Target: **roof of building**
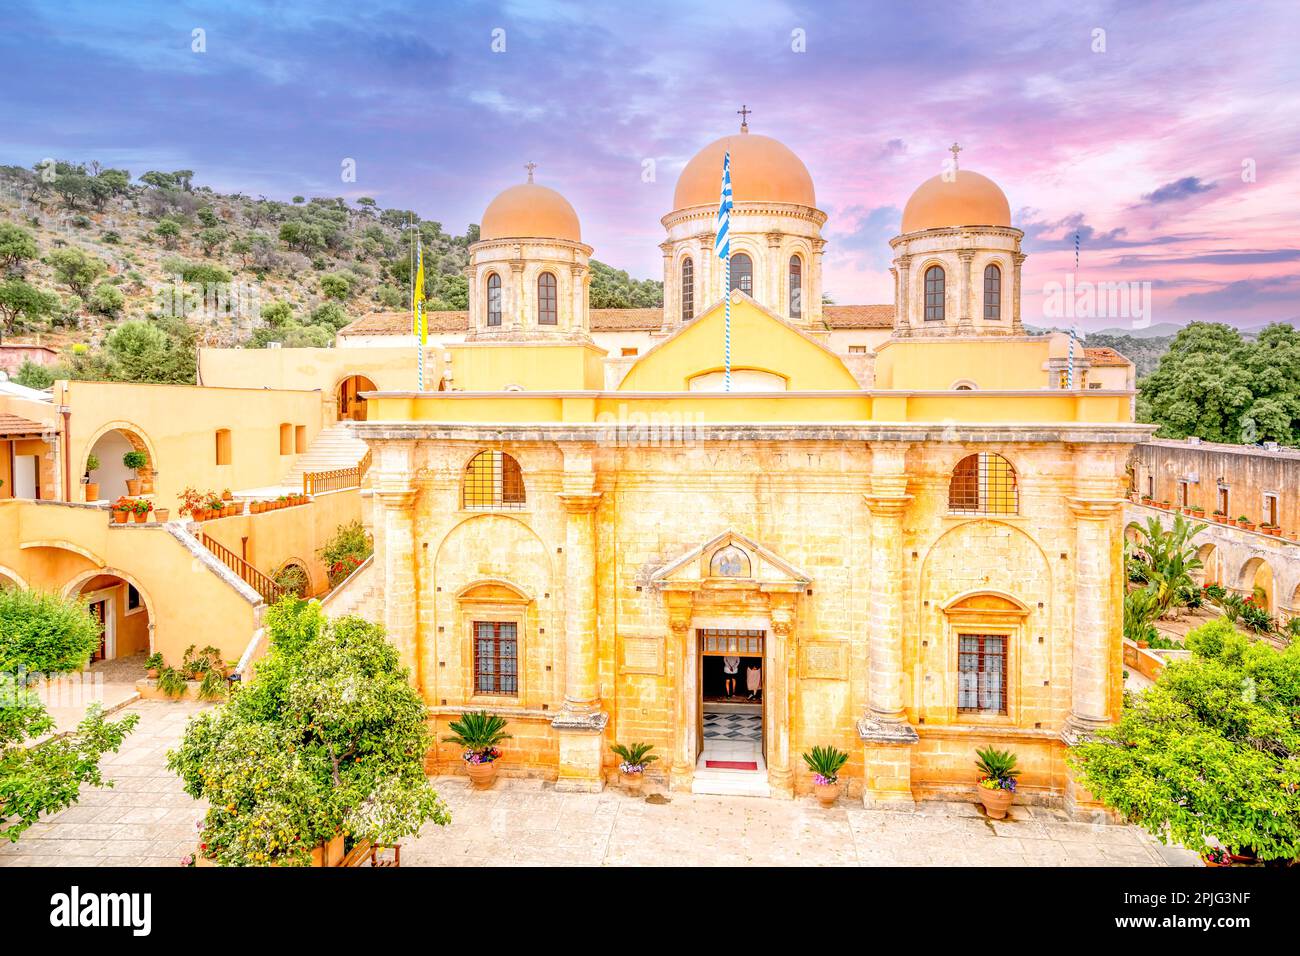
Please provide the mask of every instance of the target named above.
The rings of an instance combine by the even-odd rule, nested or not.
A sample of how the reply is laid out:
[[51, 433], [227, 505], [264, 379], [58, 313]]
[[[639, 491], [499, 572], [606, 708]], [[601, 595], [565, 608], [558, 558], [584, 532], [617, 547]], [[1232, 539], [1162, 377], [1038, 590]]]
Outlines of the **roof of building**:
[[42, 350], [48, 352], [53, 355], [59, 355], [58, 350], [49, 346], [33, 343], [0, 343], [0, 349], [29, 350]]
[[908, 233], [929, 229], [963, 226], [1010, 226], [1010, 210], [1008, 201], [1002, 190], [989, 178], [970, 170], [957, 170], [955, 174], [945, 173], [929, 178], [916, 189], [905, 205], [902, 218], [902, 233]]
[[1133, 363], [1113, 348], [1107, 347], [1091, 347], [1084, 350], [1087, 357], [1092, 367], [1126, 367]]
[[46, 428], [41, 424], [13, 414], [0, 412], [0, 436], [4, 436], [41, 434]]
[[494, 198], [483, 214], [480, 227], [480, 240], [490, 240], [512, 238], [552, 238], [581, 242], [580, 223], [574, 207], [559, 192], [531, 181], [507, 188]]
[[[890, 329], [894, 319], [894, 306], [887, 304], [865, 305], [823, 305], [823, 320], [832, 329]], [[663, 317], [662, 308], [629, 308], [625, 309], [590, 309], [592, 332], [655, 331], [662, 327]], [[404, 311], [370, 313], [345, 326], [339, 333], [344, 336], [394, 336], [411, 334], [411, 313]], [[429, 329], [434, 332], [462, 332], [468, 330], [468, 313], [464, 311], [435, 311], [427, 313]]]
[[687, 163], [679, 177], [674, 194], [674, 210], [700, 205], [718, 205], [724, 154], [731, 153], [732, 194], [734, 202], [783, 202], [815, 207], [816, 201], [812, 178], [804, 164], [792, 150], [774, 138], [743, 132], [718, 139], [704, 147]]

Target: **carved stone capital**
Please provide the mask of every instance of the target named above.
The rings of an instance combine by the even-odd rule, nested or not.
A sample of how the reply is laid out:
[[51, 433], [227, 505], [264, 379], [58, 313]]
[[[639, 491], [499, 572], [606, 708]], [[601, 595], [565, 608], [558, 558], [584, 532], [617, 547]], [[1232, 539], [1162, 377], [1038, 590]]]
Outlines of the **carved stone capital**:
[[600, 492], [580, 493], [571, 493], [561, 492], [556, 495], [568, 514], [587, 514], [593, 512], [597, 507], [602, 496]]
[[864, 493], [863, 498], [872, 514], [878, 517], [901, 517], [913, 500], [913, 495], [878, 495], [870, 493]]
[[597, 710], [585, 713], [562, 711], [553, 718], [551, 722], [552, 728], [562, 732], [601, 734], [609, 721], [609, 715], [602, 711]]
[[1071, 497], [1066, 499], [1071, 512], [1075, 517], [1081, 519], [1103, 521], [1112, 517], [1121, 511], [1125, 503], [1123, 499], [1088, 499]]

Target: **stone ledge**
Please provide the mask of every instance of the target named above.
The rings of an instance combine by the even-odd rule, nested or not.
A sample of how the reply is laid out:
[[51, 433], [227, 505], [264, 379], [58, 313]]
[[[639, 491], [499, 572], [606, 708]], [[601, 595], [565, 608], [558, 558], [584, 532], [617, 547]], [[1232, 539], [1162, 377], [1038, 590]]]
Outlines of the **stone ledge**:
[[869, 743], [909, 745], [918, 743], [920, 738], [916, 730], [906, 722], [881, 721], [875, 718], [864, 716], [857, 722], [856, 727], [860, 739]]
[[610, 716], [601, 710], [587, 714], [575, 714], [563, 713], [554, 717], [551, 722], [552, 728], [559, 731], [597, 734], [602, 733], [608, 722]]

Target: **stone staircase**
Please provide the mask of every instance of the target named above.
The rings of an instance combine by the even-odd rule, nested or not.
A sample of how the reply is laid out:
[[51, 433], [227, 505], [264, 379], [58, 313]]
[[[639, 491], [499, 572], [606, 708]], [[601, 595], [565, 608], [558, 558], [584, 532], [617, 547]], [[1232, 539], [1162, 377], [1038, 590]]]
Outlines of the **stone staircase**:
[[282, 481], [284, 486], [302, 490], [302, 477], [304, 473], [330, 471], [356, 467], [366, 455], [369, 447], [364, 441], [355, 437], [347, 423], [337, 423], [321, 430], [317, 435], [306, 452], [298, 456]]
[[384, 613], [381, 580], [372, 560], [345, 582], [322, 603], [327, 616], [333, 619], [348, 615], [356, 615], [375, 622], [382, 623]]
[[765, 769], [757, 771], [707, 768], [702, 765], [695, 769], [691, 785], [691, 793], [702, 794], [736, 796], [770, 797], [771, 793]]

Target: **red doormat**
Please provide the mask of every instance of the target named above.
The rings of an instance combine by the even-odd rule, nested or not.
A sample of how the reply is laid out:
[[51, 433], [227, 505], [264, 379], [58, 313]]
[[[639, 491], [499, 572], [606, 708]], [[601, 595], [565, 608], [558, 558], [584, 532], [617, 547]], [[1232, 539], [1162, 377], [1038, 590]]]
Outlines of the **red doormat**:
[[753, 761], [731, 761], [705, 760], [706, 767], [711, 768], [739, 770], [747, 770], [756, 771], [758, 767], [757, 763]]

